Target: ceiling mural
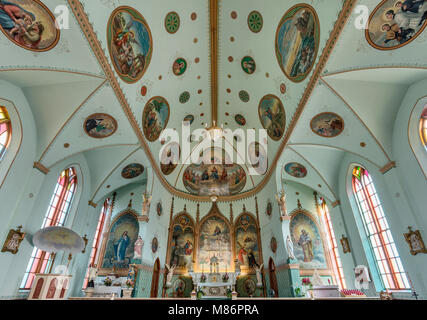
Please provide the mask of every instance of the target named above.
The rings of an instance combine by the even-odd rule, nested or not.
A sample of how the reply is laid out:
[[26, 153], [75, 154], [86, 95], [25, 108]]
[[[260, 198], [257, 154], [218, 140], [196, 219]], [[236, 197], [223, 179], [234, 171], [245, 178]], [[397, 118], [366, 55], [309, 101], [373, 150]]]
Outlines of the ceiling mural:
[[111, 15], [107, 27], [107, 38], [110, 55], [114, 68], [124, 82], [133, 83], [139, 80], [143, 75], [147, 69], [150, 63], [153, 49], [153, 43], [150, 29], [143, 17], [138, 11], [131, 7], [123, 6], [115, 9]]
[[285, 129], [286, 123], [286, 117], [284, 108], [282, 103], [280, 99], [276, 96], [270, 94], [263, 97], [259, 104], [258, 111], [260, 120], [263, 127], [267, 132], [270, 138], [276, 141], [280, 140], [282, 137]]
[[344, 122], [341, 117], [334, 113], [329, 112], [325, 112], [317, 115], [311, 120], [310, 125], [312, 131], [317, 135], [330, 138], [338, 136], [344, 129]]
[[160, 163], [161, 170], [164, 175], [168, 175], [172, 173], [178, 165], [180, 156], [180, 147], [178, 143], [174, 142], [171, 142], [165, 146], [161, 154]]
[[110, 136], [114, 134], [117, 129], [117, 122], [111, 115], [105, 114], [97, 113], [99, 114], [92, 114], [85, 120], [84, 125], [84, 129], [87, 135], [93, 138], [105, 138]]
[[306, 167], [296, 162], [291, 162], [287, 164], [286, 165], [284, 169], [289, 175], [290, 175], [297, 178], [303, 178], [307, 176], [307, 171]]
[[179, 58], [174, 61], [172, 68], [173, 73], [177, 76], [184, 74], [187, 68], [187, 63], [185, 59], [183, 58]]
[[17, 45], [25, 49], [38, 52], [47, 51], [55, 47], [59, 40], [60, 32], [55, 25], [55, 17], [52, 13], [41, 1], [35, 0], [13, 0], [2, 3], [0, 10], [0, 23], [1, 29], [5, 36]]
[[246, 124], [246, 120], [244, 116], [240, 114], [236, 114], [238, 115], [235, 115], [235, 120], [237, 124], [241, 126], [245, 126]]
[[146, 139], [151, 142], [156, 141], [159, 137], [161, 133], [166, 126], [168, 122], [170, 113], [169, 105], [165, 98], [158, 96], [150, 99], [146, 105], [143, 112], [143, 128]]
[[316, 11], [310, 6], [305, 4], [298, 4], [285, 13], [280, 22], [276, 34], [276, 53], [278, 62], [283, 72], [291, 81], [300, 82], [304, 80], [310, 72], [314, 64], [316, 58], [319, 45], [320, 32], [319, 27], [319, 22]]
[[132, 179], [137, 177], [141, 175], [144, 171], [144, 166], [140, 164], [136, 163], [132, 163], [123, 168], [121, 174], [123, 178], [128, 179]]
[[260, 32], [263, 26], [263, 19], [261, 13], [260, 13], [257, 11], [253, 11], [249, 13], [247, 20], [248, 26], [251, 31], [255, 33], [256, 33]]
[[249, 74], [253, 74], [255, 72], [256, 66], [255, 60], [251, 57], [250, 56], [246, 56], [242, 58], [241, 63], [242, 69], [245, 73]]
[[407, 1], [385, 0], [380, 2], [370, 15], [368, 26], [366, 30], [366, 38], [370, 45], [379, 50], [392, 50], [404, 46], [417, 38], [427, 25], [427, 3], [424, 1]]
[[165, 19], [165, 23], [164, 21], [166, 31], [169, 33], [173, 34], [177, 32], [180, 26], [180, 20], [179, 15], [175, 12], [170, 12], [166, 15]]

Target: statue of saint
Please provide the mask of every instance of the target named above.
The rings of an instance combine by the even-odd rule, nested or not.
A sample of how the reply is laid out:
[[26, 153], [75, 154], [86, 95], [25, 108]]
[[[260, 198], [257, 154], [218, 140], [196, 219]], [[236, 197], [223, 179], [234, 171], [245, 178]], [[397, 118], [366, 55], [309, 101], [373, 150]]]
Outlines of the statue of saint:
[[254, 268], [256, 272], [257, 282], [257, 287], [262, 287], [262, 275], [261, 271], [264, 265], [265, 264], [261, 264], [261, 266], [255, 266]]
[[289, 258], [292, 260], [294, 260], [295, 259], [293, 243], [290, 236], [288, 234], [286, 241], [286, 247], [288, 254]]
[[174, 271], [176, 267], [176, 265], [174, 265], [171, 267], [167, 264], [165, 264], [165, 266], [167, 270], [168, 271], [167, 276], [166, 286], [169, 287], [171, 286], [171, 283]]
[[144, 244], [144, 241], [143, 241], [141, 236], [138, 236], [138, 238], [134, 245], [134, 259], [142, 259], [142, 248]]
[[282, 216], [286, 216], [287, 215], [286, 204], [286, 195], [283, 189], [280, 194], [276, 194], [275, 196], [279, 206], [281, 210], [281, 214]]
[[144, 192], [144, 194], [142, 196], [143, 200], [142, 209], [142, 215], [148, 215], [149, 213], [150, 206], [151, 202], [152, 196]]
[[89, 269], [88, 280], [88, 287], [90, 288], [94, 288], [95, 286], [95, 281], [98, 274], [97, 264], [92, 264]]

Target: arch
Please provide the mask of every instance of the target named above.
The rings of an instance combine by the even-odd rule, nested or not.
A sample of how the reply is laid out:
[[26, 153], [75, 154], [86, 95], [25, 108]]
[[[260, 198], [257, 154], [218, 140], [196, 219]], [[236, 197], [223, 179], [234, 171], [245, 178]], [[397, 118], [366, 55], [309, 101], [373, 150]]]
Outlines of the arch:
[[269, 261], [269, 269], [268, 267], [269, 273], [270, 289], [274, 291], [274, 297], [279, 297], [278, 287], [276, 273], [276, 267], [273, 259], [270, 256]]
[[44, 282], [44, 278], [39, 278], [36, 285], [33, 296], [32, 298], [35, 299], [39, 299], [40, 295]]
[[58, 282], [56, 278], [55, 278], [50, 281], [50, 282], [48, 290], [46, 297], [46, 299], [53, 299], [55, 295], [57, 285], [57, 281]]
[[157, 298], [158, 296], [159, 279], [160, 273], [160, 262], [159, 258], [157, 258], [154, 265], [153, 269], [153, 273], [151, 285], [151, 290], [150, 297], [153, 298]]

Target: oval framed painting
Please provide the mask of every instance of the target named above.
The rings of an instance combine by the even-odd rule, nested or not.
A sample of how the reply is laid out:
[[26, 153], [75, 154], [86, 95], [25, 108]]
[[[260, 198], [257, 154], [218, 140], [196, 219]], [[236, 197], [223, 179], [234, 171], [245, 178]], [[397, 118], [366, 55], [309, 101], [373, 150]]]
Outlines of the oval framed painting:
[[246, 56], [242, 58], [241, 63], [242, 70], [246, 73], [251, 75], [252, 74], [254, 73], [256, 69], [256, 65], [255, 61], [252, 57], [248, 56]]
[[156, 253], [158, 249], [158, 245], [159, 246], [157, 237], [154, 237], [151, 244], [151, 248], [153, 253]]
[[172, 68], [174, 75], [179, 76], [185, 73], [185, 72], [187, 68], [187, 63], [185, 59], [183, 58], [177, 58], [174, 62]]
[[[37, 52], [42, 52], [47, 51], [55, 47], [59, 40], [60, 36], [60, 31], [56, 27], [56, 18], [48, 8], [40, 0], [12, 0], [8, 1], [1, 1], [0, 14], [0, 28], [7, 38], [17, 45], [25, 49]], [[19, 20], [19, 23], [14, 22]]]
[[161, 216], [163, 212], [162, 203], [159, 201], [157, 204], [156, 209], [157, 215], [160, 216]]
[[137, 177], [141, 175], [144, 171], [144, 166], [140, 164], [136, 163], [132, 163], [123, 168], [121, 174], [123, 178], [128, 179], [132, 179]]
[[248, 155], [250, 162], [249, 167], [253, 169], [258, 175], [262, 175], [265, 174], [268, 168], [268, 157], [267, 153], [265, 149], [260, 143], [255, 141], [256, 142], [251, 142], [248, 147]]
[[286, 124], [286, 117], [284, 108], [282, 103], [280, 99], [274, 95], [270, 94], [263, 97], [260, 101], [259, 105], [258, 110], [260, 121], [263, 127], [267, 132], [270, 138], [276, 141], [280, 140], [283, 136]]
[[376, 49], [381, 50], [393, 50], [405, 46], [417, 38], [427, 26], [427, 3], [424, 1], [408, 1], [382, 0], [372, 12], [368, 21], [368, 27], [365, 31], [365, 36], [369, 44]]
[[246, 120], [244, 116], [240, 114], [236, 114], [238, 115], [235, 115], [235, 120], [238, 125], [242, 126], [246, 125]]
[[107, 41], [111, 60], [114, 67], [121, 79], [127, 83], [134, 83], [141, 79], [150, 64], [153, 48], [151, 32], [147, 23], [143, 17], [138, 11], [131, 7], [125, 6], [120, 6], [113, 11], [109, 19], [107, 26]]
[[316, 134], [320, 136], [330, 138], [335, 137], [342, 133], [344, 129], [344, 122], [342, 118], [338, 115], [334, 113], [330, 112], [325, 112], [317, 115], [311, 120], [310, 125], [311, 130]]
[[170, 114], [170, 110], [169, 105], [166, 99], [157, 95], [149, 100], [144, 108], [142, 117], [143, 121], [143, 128], [144, 134], [148, 141], [153, 142], [157, 140], [163, 130], [167, 125], [169, 118]]
[[290, 162], [285, 166], [284, 170], [290, 175], [297, 178], [302, 178], [306, 177], [307, 173], [307, 171], [306, 167], [296, 162]]
[[275, 253], [276, 253], [277, 249], [277, 241], [275, 237], [272, 237], [270, 243], [270, 247], [272, 252]]
[[268, 200], [266, 211], [267, 216], [271, 216], [272, 214], [272, 203], [269, 201]]
[[288, 10], [281, 19], [277, 28], [275, 43], [276, 56], [281, 69], [288, 79], [294, 82], [301, 82], [308, 76], [315, 63], [319, 46], [320, 34], [319, 20], [316, 12], [314, 8], [306, 4], [297, 4]]
[[117, 122], [113, 117], [107, 114], [101, 113], [97, 113], [91, 115], [85, 119], [84, 124], [84, 130], [87, 135], [93, 138], [99, 138], [97, 139], [105, 138], [109, 137], [115, 133], [118, 127]]
[[180, 156], [180, 148], [179, 143], [175, 142], [171, 142], [164, 147], [163, 148], [161, 152], [161, 157], [160, 166], [161, 170], [164, 175], [168, 175], [172, 173], [174, 171], [178, 164]]

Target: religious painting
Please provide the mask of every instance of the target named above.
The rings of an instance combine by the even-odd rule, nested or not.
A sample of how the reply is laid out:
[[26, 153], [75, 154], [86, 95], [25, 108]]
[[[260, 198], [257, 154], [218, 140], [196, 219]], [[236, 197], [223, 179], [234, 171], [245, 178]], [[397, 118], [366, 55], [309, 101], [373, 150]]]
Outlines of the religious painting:
[[190, 115], [185, 116], [183, 120], [185, 122], [189, 122], [190, 124], [190, 126], [193, 122], [195, 118], [194, 117], [192, 114], [188, 114]]
[[286, 12], [280, 21], [276, 33], [275, 47], [277, 60], [280, 66], [285, 75], [293, 82], [301, 82], [307, 77], [315, 63], [316, 58], [319, 45], [320, 31], [318, 18], [314, 9], [310, 6], [306, 4], [297, 4]]
[[242, 58], [241, 62], [241, 66], [244, 72], [248, 74], [252, 74], [255, 72], [256, 68], [256, 64], [253, 58], [249, 56], [246, 56]]
[[162, 203], [159, 201], [156, 206], [156, 212], [158, 216], [161, 216], [163, 212]]
[[84, 130], [86, 134], [93, 138], [105, 138], [110, 136], [116, 132], [117, 128], [117, 123], [115, 119], [110, 115], [101, 113], [96, 113], [98, 114], [93, 114], [86, 118], [84, 122]]
[[409, 0], [405, 1], [387, 0], [382, 0], [372, 12], [369, 18], [368, 27], [365, 32], [366, 39], [371, 46], [380, 50], [393, 50], [404, 46], [417, 38], [427, 26], [427, 3], [423, 0]]
[[175, 280], [172, 287], [174, 292], [173, 291], [173, 296], [179, 298], [180, 298], [184, 297], [184, 293], [186, 286], [185, 282], [181, 279], [179, 278]]
[[183, 58], [179, 58], [175, 60], [172, 67], [172, 72], [173, 70], [174, 75], [178, 76], [183, 75], [187, 68], [187, 63], [185, 59]]
[[132, 163], [123, 168], [121, 174], [123, 178], [127, 179], [131, 179], [135, 178], [139, 176], [143, 173], [144, 169], [143, 165], [136, 163]]
[[326, 113], [321, 113], [317, 115], [311, 120], [310, 125], [312, 131], [319, 136], [326, 137], [330, 138], [335, 137], [342, 133], [344, 126], [344, 122], [342, 118], [338, 115], [334, 113], [328, 112], [324, 112]]
[[297, 178], [302, 178], [306, 177], [307, 173], [307, 169], [302, 165], [296, 162], [290, 162], [285, 166], [284, 170], [290, 175]]
[[257, 227], [257, 224], [254, 218], [250, 215], [245, 213], [238, 218], [235, 227], [235, 243], [237, 264], [242, 272], [246, 272], [260, 265], [260, 258]]
[[25, 233], [21, 231], [22, 227], [23, 226], [19, 226], [16, 230], [12, 229], [9, 232], [3, 245], [1, 252], [9, 252], [15, 255], [18, 251], [21, 243], [25, 236]]
[[262, 290], [257, 289], [256, 283], [254, 275], [245, 275], [243, 276], [239, 276], [236, 281], [236, 292], [238, 293], [238, 297], [244, 298], [247, 297], [260, 297], [264, 296]]
[[228, 225], [222, 217], [213, 214], [201, 223], [199, 231], [197, 258], [198, 264], [198, 269], [203, 272], [212, 271], [224, 271], [231, 267], [232, 254], [231, 231]]
[[260, 120], [263, 127], [267, 132], [270, 138], [276, 141], [280, 140], [283, 136], [286, 124], [286, 117], [284, 108], [282, 103], [279, 98], [275, 96], [270, 94], [263, 97], [259, 104], [258, 111]]
[[271, 216], [272, 214], [272, 203], [269, 201], [268, 200], [266, 211], [267, 216]]
[[270, 247], [272, 252], [275, 253], [276, 253], [277, 249], [277, 241], [275, 237], [272, 237], [270, 243]]
[[157, 96], [150, 99], [146, 105], [143, 112], [143, 130], [146, 137], [148, 141], [152, 142], [156, 141], [167, 124], [169, 119], [170, 113], [169, 105], [166, 99], [162, 97]]
[[170, 247], [171, 253], [169, 265], [171, 266], [175, 265], [179, 268], [185, 268], [189, 269], [192, 268], [194, 248], [194, 233], [195, 235], [194, 224], [190, 217], [185, 214], [183, 214], [176, 217], [174, 221], [173, 226]]
[[419, 253], [427, 253], [427, 250], [424, 244], [421, 234], [419, 230], [414, 231], [413, 232], [412, 227], [408, 227], [409, 231], [409, 232], [404, 234], [405, 239], [410, 247], [410, 254], [415, 255]]
[[256, 174], [261, 175], [265, 174], [268, 168], [268, 158], [267, 153], [264, 147], [258, 142], [251, 142], [248, 147], [248, 154], [251, 166], [251, 167], [255, 172], [253, 173], [251, 172], [252, 175]]
[[350, 253], [351, 251], [348, 238], [343, 235], [341, 239], [340, 240], [343, 250], [344, 253]]
[[298, 260], [301, 269], [326, 269], [327, 267], [323, 245], [318, 226], [310, 216], [302, 212], [298, 212], [292, 216], [289, 227], [294, 249], [294, 257]]
[[151, 248], [153, 253], [156, 253], [158, 249], [158, 245], [159, 246], [157, 237], [154, 237], [151, 244]]
[[151, 33], [147, 23], [141, 14], [133, 8], [126, 6], [122, 6], [115, 9], [112, 13], [108, 22], [107, 29], [107, 41], [112, 63], [116, 71], [122, 80], [128, 83], [134, 83], [141, 79], [141, 78], [148, 68], [152, 55], [153, 46]]
[[171, 142], [164, 147], [163, 148], [161, 152], [160, 166], [161, 170], [164, 175], [168, 175], [172, 173], [174, 171], [178, 164], [180, 156], [180, 148], [179, 143], [175, 142]]
[[246, 124], [246, 120], [244, 116], [240, 114], [238, 114], [235, 116], [235, 120], [238, 125], [243, 126]]
[[10, 0], [8, 1], [0, 1], [0, 26], [2, 31], [6, 36], [10, 40], [17, 45], [25, 49], [38, 52], [47, 51], [55, 47], [59, 40], [60, 35], [60, 31], [56, 28], [55, 17], [51, 12], [41, 1], [35, 0]]
[[106, 249], [102, 264], [102, 268], [129, 268], [129, 265], [134, 257], [134, 243], [138, 240], [139, 232], [139, 224], [136, 216], [130, 213], [125, 213], [117, 218], [113, 223], [109, 233]]

